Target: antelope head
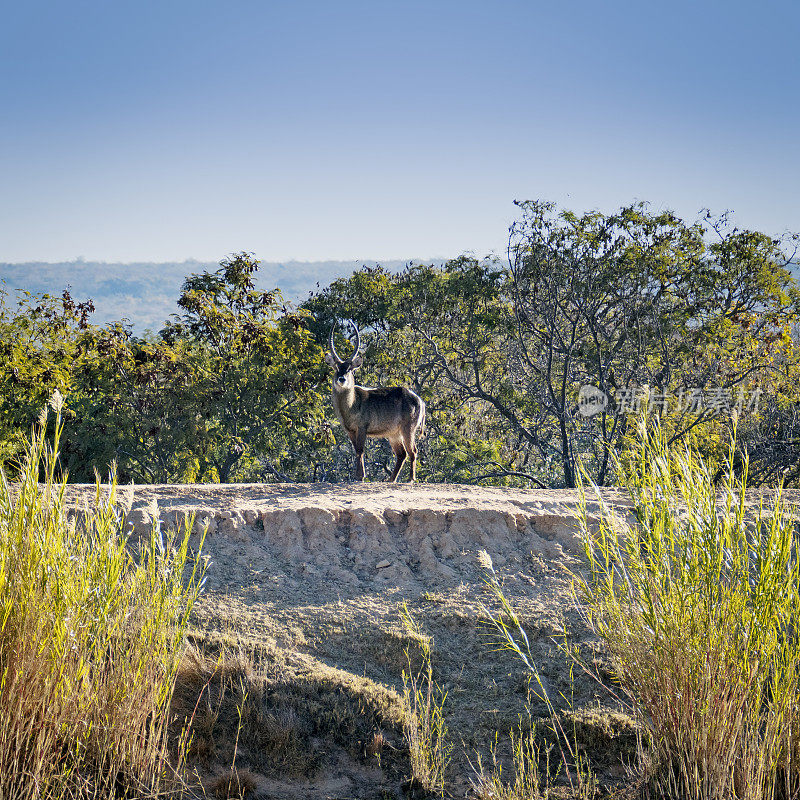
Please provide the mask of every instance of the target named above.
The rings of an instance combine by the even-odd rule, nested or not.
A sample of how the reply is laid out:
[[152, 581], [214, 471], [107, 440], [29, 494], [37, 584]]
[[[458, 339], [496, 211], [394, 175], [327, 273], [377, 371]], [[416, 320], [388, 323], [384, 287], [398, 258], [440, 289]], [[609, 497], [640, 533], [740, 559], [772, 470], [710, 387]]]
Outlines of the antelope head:
[[345, 390], [351, 388], [355, 385], [354, 372], [362, 363], [363, 359], [360, 353], [360, 337], [358, 328], [351, 319], [349, 324], [353, 327], [355, 335], [355, 345], [352, 355], [346, 359], [342, 359], [335, 349], [334, 340], [334, 328], [331, 329], [329, 340], [330, 351], [325, 357], [325, 362], [335, 370], [334, 381], [334, 390]]

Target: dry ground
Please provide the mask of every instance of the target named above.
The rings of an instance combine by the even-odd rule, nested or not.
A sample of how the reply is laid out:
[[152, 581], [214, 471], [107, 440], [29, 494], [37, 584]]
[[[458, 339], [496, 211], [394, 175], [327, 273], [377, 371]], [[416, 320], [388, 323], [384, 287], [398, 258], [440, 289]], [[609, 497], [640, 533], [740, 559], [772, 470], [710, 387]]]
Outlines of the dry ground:
[[[206, 588], [194, 615], [192, 636], [198, 651], [182, 672], [174, 705], [179, 716], [195, 715], [192, 760], [209, 792], [286, 800], [402, 797], [410, 766], [402, 735], [402, 672], [419, 666], [420, 642], [403, 624], [401, 612], [405, 603], [425, 636], [432, 637], [434, 677], [447, 694], [445, 712], [454, 754], [446, 782], [449, 797], [468, 797], [477, 753], [485, 757], [497, 733], [501, 756], [508, 752], [508, 731], [546, 716], [546, 707], [530, 693], [526, 669], [509, 652], [496, 650], [480, 606], [493, 603], [477, 555], [487, 550], [526, 626], [536, 660], [552, 699], [561, 707], [572, 706], [573, 736], [588, 750], [603, 793], [625, 784], [625, 762], [632, 760], [635, 736], [631, 723], [604, 685], [570, 668], [558, 645], [564, 636], [594, 662], [598, 676], [610, 686], [608, 666], [572, 598], [570, 572], [581, 568], [581, 548], [575, 533], [578, 493], [566, 490], [522, 490], [433, 485], [305, 485], [143, 486], [121, 488], [121, 503], [135, 532], [148, 531], [155, 519], [169, 527], [194, 512], [196, 532], [208, 527], [204, 553], [210, 557]], [[609, 490], [604, 499], [624, 513], [627, 502], [622, 494]], [[90, 488], [69, 487], [76, 504], [89, 495]], [[228, 785], [234, 756], [241, 787]], [[589, 503], [588, 514], [598, 515], [598, 503]]]

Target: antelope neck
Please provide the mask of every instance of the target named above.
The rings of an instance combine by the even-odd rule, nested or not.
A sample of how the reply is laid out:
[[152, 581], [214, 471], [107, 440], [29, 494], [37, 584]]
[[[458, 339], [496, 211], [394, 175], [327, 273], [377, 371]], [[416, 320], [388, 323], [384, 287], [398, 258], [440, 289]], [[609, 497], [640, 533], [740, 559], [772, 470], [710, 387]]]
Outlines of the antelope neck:
[[336, 379], [334, 378], [332, 390], [334, 401], [334, 403], [338, 403], [341, 408], [352, 408], [354, 405], [356, 400], [355, 385], [341, 387], [336, 383]]

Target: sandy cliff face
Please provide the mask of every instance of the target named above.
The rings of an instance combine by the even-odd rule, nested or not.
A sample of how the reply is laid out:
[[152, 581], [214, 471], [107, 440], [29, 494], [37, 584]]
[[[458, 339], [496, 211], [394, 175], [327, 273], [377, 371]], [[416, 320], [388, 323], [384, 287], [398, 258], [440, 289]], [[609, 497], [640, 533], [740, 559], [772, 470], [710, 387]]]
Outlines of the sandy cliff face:
[[[149, 530], [155, 521], [170, 529], [194, 513], [194, 531], [208, 530], [205, 551], [213, 560], [208, 580], [222, 588], [231, 580], [267, 587], [279, 574], [289, 579], [313, 578], [321, 595], [332, 589], [338, 594], [393, 587], [412, 594], [476, 578], [476, 555], [483, 548], [499, 566], [522, 571], [534, 560], [547, 564], [569, 563], [580, 555], [581, 547], [576, 531], [578, 511], [577, 493], [568, 491], [530, 491], [458, 486], [364, 484], [322, 485], [141, 486], [120, 488], [120, 502], [136, 535]], [[609, 492], [608, 501], [619, 508], [628, 504], [620, 493]], [[74, 503], [92, 494], [88, 488], [72, 487]], [[598, 503], [589, 503], [589, 516], [599, 514]]]

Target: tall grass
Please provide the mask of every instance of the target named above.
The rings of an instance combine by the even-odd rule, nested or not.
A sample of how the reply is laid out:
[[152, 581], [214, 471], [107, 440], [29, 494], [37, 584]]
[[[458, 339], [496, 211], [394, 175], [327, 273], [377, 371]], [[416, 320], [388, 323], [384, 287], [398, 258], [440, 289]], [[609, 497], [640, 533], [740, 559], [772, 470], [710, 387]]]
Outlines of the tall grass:
[[98, 480], [94, 507], [84, 510], [77, 520], [66, 513], [65, 481], [56, 477], [58, 447], [62, 426], [58, 401], [52, 443], [46, 442], [47, 413], [43, 413], [23, 456], [18, 481], [11, 485], [0, 472], [0, 798], [78, 798], [124, 796], [144, 797], [180, 791], [181, 752], [170, 754], [167, 739], [169, 707], [189, 613], [200, 589], [202, 568], [189, 557], [187, 529], [181, 537], [165, 540], [157, 527], [133, 556], [116, 503], [115, 478], [102, 488]]
[[[521, 620], [512, 602], [506, 595], [489, 553], [481, 549], [477, 559], [484, 571], [484, 583], [498, 604], [500, 610], [494, 611], [481, 603], [482, 619], [488, 626], [494, 647], [498, 650], [508, 650], [521, 660], [530, 675], [529, 691], [548, 709], [547, 727], [552, 735], [559, 755], [560, 765], [573, 797], [582, 800], [594, 797], [597, 783], [585, 754], [580, 752], [574, 727], [572, 731], [563, 711], [556, 707], [556, 698], [551, 697], [531, 649], [531, 644]], [[515, 800], [548, 798], [551, 787], [549, 777], [549, 751], [546, 751], [544, 779], [540, 777], [540, 765], [539, 750], [532, 730], [527, 738], [521, 730], [517, 738], [512, 734], [513, 764], [513, 782], [503, 782], [502, 771], [493, 755], [493, 770], [489, 773], [484, 772], [479, 758], [476, 782], [472, 783], [480, 797], [497, 797], [501, 800]], [[567, 656], [573, 651], [565, 644], [560, 644]], [[571, 708], [571, 701], [562, 695]]]
[[412, 785], [421, 789], [429, 796], [444, 797], [446, 772], [451, 759], [452, 745], [448, 743], [448, 728], [445, 720], [444, 709], [447, 693], [438, 685], [433, 676], [432, 655], [432, 640], [421, 631], [412, 617], [408, 607], [404, 603], [401, 615], [405, 629], [420, 646], [422, 663], [418, 670], [413, 670], [411, 653], [406, 649], [408, 670], [403, 670], [404, 735], [408, 746], [412, 777]]
[[745, 495], [747, 474], [736, 476], [729, 464], [721, 485], [715, 486], [710, 469], [690, 446], [668, 447], [660, 430], [646, 431], [643, 420], [626, 484], [632, 500], [631, 514], [625, 520], [603, 504], [599, 526], [589, 524], [583, 494], [583, 536], [590, 569], [578, 579], [578, 591], [593, 627], [609, 649], [620, 682], [651, 739], [645, 789], [654, 796], [697, 798], [742, 798], [746, 800], [797, 797], [800, 792], [798, 733], [800, 722], [800, 564], [796, 523], [779, 491], [748, 516]]
[[534, 728], [526, 732], [519, 730], [516, 734], [512, 729], [510, 736], [512, 751], [512, 775], [510, 780], [504, 777], [504, 771], [497, 755], [497, 742], [490, 748], [491, 765], [485, 766], [479, 753], [477, 756], [477, 763], [474, 767], [475, 775], [471, 782], [472, 792], [478, 800], [547, 800], [551, 797], [549, 753], [549, 749], [542, 748], [536, 741]]

